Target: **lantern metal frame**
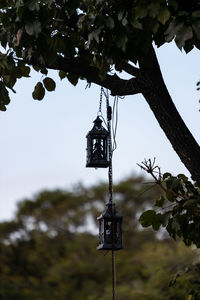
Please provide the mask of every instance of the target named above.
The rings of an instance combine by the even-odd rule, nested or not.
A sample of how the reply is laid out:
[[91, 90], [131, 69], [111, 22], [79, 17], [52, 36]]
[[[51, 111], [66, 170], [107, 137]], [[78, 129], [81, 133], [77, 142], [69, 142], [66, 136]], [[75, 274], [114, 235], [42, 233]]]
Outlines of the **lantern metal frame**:
[[123, 248], [122, 243], [122, 223], [123, 217], [118, 213], [114, 207], [114, 206], [115, 205], [110, 202], [106, 204], [107, 208], [106, 209], [97, 219], [99, 223], [99, 244], [97, 248], [99, 250], [119, 250]]
[[94, 125], [92, 129], [90, 130], [86, 136], [87, 140], [87, 150], [86, 148], [87, 154], [87, 158], [86, 167], [103, 168], [107, 168], [110, 164], [108, 146], [109, 148], [109, 133], [102, 125], [102, 121], [99, 116], [93, 121]]

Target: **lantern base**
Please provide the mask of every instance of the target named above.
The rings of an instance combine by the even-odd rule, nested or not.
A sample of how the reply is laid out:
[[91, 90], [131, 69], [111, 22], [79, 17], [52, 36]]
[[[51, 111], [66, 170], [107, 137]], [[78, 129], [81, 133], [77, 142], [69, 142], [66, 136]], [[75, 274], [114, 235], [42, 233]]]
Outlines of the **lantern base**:
[[102, 245], [97, 246], [97, 250], [114, 250], [114, 251], [123, 249], [122, 245], [114, 245], [114, 247], [111, 246], [113, 245], [100, 244]]
[[110, 161], [104, 161], [96, 160], [92, 160], [94, 161], [90, 161], [86, 163], [86, 167], [101, 168], [106, 168], [110, 165]]

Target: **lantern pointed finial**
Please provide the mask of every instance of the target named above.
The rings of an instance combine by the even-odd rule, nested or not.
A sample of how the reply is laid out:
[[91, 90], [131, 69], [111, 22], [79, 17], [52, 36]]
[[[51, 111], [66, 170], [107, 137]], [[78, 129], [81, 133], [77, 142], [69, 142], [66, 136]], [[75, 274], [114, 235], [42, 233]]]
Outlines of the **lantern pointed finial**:
[[101, 126], [103, 121], [101, 120], [99, 116], [97, 116], [97, 118], [92, 122], [98, 127], [100, 127]]

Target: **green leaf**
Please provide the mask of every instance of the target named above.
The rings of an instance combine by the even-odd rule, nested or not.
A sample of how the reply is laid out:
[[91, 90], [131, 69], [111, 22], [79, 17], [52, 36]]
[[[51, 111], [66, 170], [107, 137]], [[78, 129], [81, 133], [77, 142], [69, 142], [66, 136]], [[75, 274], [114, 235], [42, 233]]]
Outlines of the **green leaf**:
[[192, 300], [193, 295], [189, 294], [185, 296], [185, 300]]
[[162, 207], [165, 201], [165, 199], [162, 195], [159, 200], [156, 201], [155, 206], [160, 207]]
[[105, 22], [106, 26], [107, 27], [111, 29], [113, 29], [115, 25], [114, 22], [113, 18], [112, 18], [108, 16], [109, 17], [105, 18]]
[[40, 8], [40, 7], [37, 0], [33, 0], [29, 2], [31, 3], [28, 4], [28, 8], [30, 11], [34, 11], [34, 10], [38, 11]]
[[142, 6], [138, 5], [140, 6], [136, 6], [135, 11], [135, 17], [138, 18], [136, 19], [141, 18], [141, 19], [147, 16], [148, 10], [146, 6]]
[[200, 10], [195, 10], [197, 11], [192, 12], [192, 17], [196, 18], [200, 18]]
[[200, 40], [200, 21], [196, 21], [198, 22], [194, 22], [192, 23], [192, 27], [195, 33], [198, 40]]
[[170, 173], [167, 172], [163, 174], [163, 180], [168, 179], [166, 178], [171, 177], [171, 173]]
[[175, 201], [175, 197], [173, 192], [171, 190], [167, 190], [166, 195], [167, 199], [171, 202], [174, 202]]
[[6, 104], [7, 106], [10, 102], [9, 92], [8, 91], [2, 81], [0, 81], [0, 110], [2, 111], [6, 111]]
[[191, 26], [183, 26], [179, 32], [178, 32], [176, 36], [175, 41], [179, 49], [181, 49], [185, 46], [185, 42], [190, 39], [192, 39], [193, 35], [192, 28]]
[[59, 76], [61, 80], [65, 78], [66, 78], [67, 75], [65, 71], [60, 70], [59, 72]]
[[148, 13], [150, 17], [154, 18], [158, 15], [160, 7], [160, 3], [156, 2], [151, 2], [148, 6]]
[[184, 182], [188, 180], [188, 176], [187, 178], [184, 174], [179, 174], [176, 176], [184, 181]]
[[168, 42], [170, 42], [182, 28], [184, 26], [184, 22], [180, 21], [177, 21], [176, 19], [172, 21], [169, 25], [169, 26], [165, 32], [165, 36], [166, 36], [165, 40]]
[[6, 111], [7, 110], [5, 105], [0, 102], [0, 111]]
[[171, 7], [176, 11], [178, 8], [178, 4], [177, 0], [169, 0], [168, 2], [170, 7]]
[[2, 83], [4, 82], [0, 82], [0, 102], [4, 105], [8, 105], [10, 102], [9, 93], [4, 84]]
[[54, 91], [56, 87], [56, 83], [55, 82], [52, 78], [46, 77], [43, 81], [45, 88], [49, 91]]
[[32, 65], [33, 69], [38, 72], [40, 69], [38, 66]]
[[70, 83], [75, 86], [77, 85], [79, 77], [75, 74], [71, 73], [66, 75], [68, 76], [67, 77]]
[[194, 204], [196, 204], [198, 200], [196, 199], [188, 199], [188, 201], [187, 199], [183, 205], [183, 208], [186, 208], [193, 205]]
[[123, 49], [121, 50], [125, 52], [126, 48], [126, 43], [127, 45], [128, 40], [127, 36], [124, 34], [122, 34], [118, 36], [116, 43], [117, 47]]
[[19, 1], [14, 1], [16, 2], [15, 6], [17, 10], [22, 6], [24, 5], [24, 4], [23, 0], [17, 0]]
[[140, 216], [139, 221], [143, 227], [147, 227], [151, 226], [154, 222], [154, 218], [156, 217], [156, 212], [153, 210], [150, 210], [146, 211]]
[[179, 214], [182, 209], [180, 206], [181, 205], [176, 205], [173, 207], [172, 214], [173, 216], [179, 212]]
[[104, 26], [99, 26], [96, 30], [92, 31], [88, 36], [88, 44], [90, 45], [92, 40], [94, 39], [98, 44], [99, 42], [99, 34], [100, 34], [103, 27]]
[[125, 16], [122, 20], [122, 25], [125, 26], [128, 24], [128, 21], [126, 17]]
[[177, 219], [175, 218], [173, 218], [171, 225], [172, 229], [176, 232], [180, 230], [180, 225]]
[[25, 28], [27, 34], [32, 36], [33, 35], [37, 38], [39, 34], [41, 31], [41, 25], [39, 21], [38, 20], [34, 20], [34, 21], [26, 23]]
[[32, 95], [35, 100], [41, 100], [43, 99], [45, 94], [45, 90], [42, 83], [40, 82], [38, 82], [35, 87], [34, 91], [33, 91]]
[[158, 22], [155, 22], [152, 26], [152, 30], [153, 34], [156, 34], [160, 26]]
[[26, 66], [25, 66], [23, 63], [20, 67], [22, 74], [24, 77], [31, 77], [29, 76], [30, 72], [30, 67]]
[[48, 73], [48, 71], [45, 67], [41, 67], [40, 70], [41, 73], [45, 75], [49, 74]]
[[14, 86], [16, 82], [16, 78], [14, 74], [10, 75], [6, 75], [3, 77], [3, 81], [8, 88], [12, 89], [13, 92], [14, 90], [13, 91], [13, 86]]
[[147, 227], [152, 226], [153, 229], [157, 231], [160, 227], [161, 223], [161, 214], [155, 214], [157, 213], [153, 210], [149, 210], [145, 212], [140, 216], [140, 217], [139, 221], [143, 227]]
[[163, 227], [166, 227], [168, 223], [168, 221], [171, 215], [171, 211], [168, 211], [162, 215], [159, 216], [160, 221]]
[[131, 22], [131, 24], [134, 28], [142, 30], [143, 29], [143, 25], [137, 20], [133, 19]]
[[152, 221], [153, 221], [152, 224], [152, 228], [156, 231], [160, 228], [161, 222], [161, 217], [160, 219], [161, 215], [162, 214], [156, 214]]
[[169, 10], [165, 7], [162, 7], [159, 12], [158, 17], [157, 16], [158, 21], [164, 25], [169, 19], [171, 15]]
[[118, 20], [121, 21], [123, 17], [124, 13], [124, 10], [121, 10], [118, 14]]
[[171, 177], [165, 180], [167, 188], [169, 189], [173, 189], [171, 190], [175, 189], [181, 185], [182, 188], [182, 184], [180, 183], [180, 179], [176, 177], [172, 176]]

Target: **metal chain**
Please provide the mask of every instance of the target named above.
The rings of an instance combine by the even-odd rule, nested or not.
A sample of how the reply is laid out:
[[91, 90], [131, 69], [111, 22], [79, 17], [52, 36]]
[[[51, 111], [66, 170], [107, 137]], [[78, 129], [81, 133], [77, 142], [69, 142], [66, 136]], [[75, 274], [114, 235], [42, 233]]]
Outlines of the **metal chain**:
[[100, 96], [99, 109], [97, 115], [100, 116], [102, 115], [102, 103], [103, 93], [104, 91], [102, 86], [101, 88]]

